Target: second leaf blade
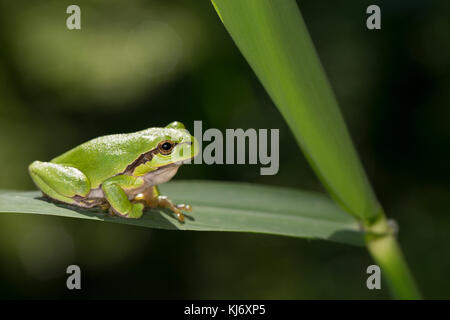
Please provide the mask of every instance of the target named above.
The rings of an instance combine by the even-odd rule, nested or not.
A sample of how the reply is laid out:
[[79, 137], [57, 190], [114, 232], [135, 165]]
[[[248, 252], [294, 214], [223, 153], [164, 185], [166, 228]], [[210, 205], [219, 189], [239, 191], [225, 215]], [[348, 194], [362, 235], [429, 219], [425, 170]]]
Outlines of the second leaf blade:
[[353, 145], [337, 103], [297, 6], [295, 0], [211, 0], [223, 23], [244, 56], [258, 77], [291, 129], [309, 162], [324, 185], [335, 200], [349, 213], [369, 224], [380, 214], [381, 208], [371, 188]]

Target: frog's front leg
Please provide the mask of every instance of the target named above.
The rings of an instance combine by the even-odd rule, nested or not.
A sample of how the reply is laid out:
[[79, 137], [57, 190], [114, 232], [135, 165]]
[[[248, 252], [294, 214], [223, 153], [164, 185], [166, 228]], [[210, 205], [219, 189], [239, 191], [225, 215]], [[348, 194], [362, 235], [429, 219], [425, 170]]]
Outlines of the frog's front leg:
[[108, 179], [103, 183], [102, 188], [106, 199], [111, 206], [110, 209], [113, 213], [126, 218], [140, 218], [143, 214], [144, 205], [141, 203], [131, 203], [129, 199], [126, 191], [136, 189], [140, 187], [144, 184], [144, 179], [126, 175], [118, 175]]
[[165, 196], [161, 195], [158, 186], [151, 186], [141, 193], [136, 196], [134, 200], [139, 201], [144, 200], [147, 205], [152, 208], [166, 208], [171, 210], [177, 217], [180, 222], [184, 222], [184, 216], [181, 210], [190, 212], [192, 209], [190, 205], [186, 204], [181, 204], [177, 205], [173, 204], [171, 200], [170, 200]]

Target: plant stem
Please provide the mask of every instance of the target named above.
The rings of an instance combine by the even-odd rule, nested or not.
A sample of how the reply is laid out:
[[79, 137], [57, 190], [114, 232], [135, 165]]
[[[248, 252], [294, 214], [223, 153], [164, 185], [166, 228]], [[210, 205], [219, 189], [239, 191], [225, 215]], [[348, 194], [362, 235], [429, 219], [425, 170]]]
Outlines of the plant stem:
[[383, 275], [387, 281], [394, 298], [399, 299], [421, 299], [420, 293], [416, 285], [413, 277], [404, 258], [400, 247], [394, 235], [383, 214], [382, 218], [369, 229], [373, 232], [368, 232], [366, 238], [367, 247], [374, 260], [379, 266]]

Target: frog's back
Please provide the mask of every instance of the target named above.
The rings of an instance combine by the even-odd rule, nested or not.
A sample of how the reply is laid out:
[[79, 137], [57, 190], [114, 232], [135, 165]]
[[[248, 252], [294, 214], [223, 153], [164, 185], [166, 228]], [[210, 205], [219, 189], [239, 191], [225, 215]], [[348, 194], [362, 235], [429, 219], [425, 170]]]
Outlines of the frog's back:
[[82, 171], [89, 179], [91, 183], [91, 188], [95, 188], [108, 178], [124, 171], [126, 167], [138, 158], [143, 153], [152, 149], [153, 143], [151, 135], [143, 135], [141, 132], [126, 134], [117, 134], [99, 137], [84, 143], [51, 160], [54, 163], [69, 165]]

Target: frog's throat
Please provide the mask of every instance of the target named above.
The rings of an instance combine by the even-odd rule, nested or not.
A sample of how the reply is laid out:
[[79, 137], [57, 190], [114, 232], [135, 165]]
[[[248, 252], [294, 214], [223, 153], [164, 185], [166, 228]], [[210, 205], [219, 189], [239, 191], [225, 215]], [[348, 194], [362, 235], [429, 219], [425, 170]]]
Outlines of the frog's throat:
[[178, 170], [181, 165], [181, 161], [179, 162], [160, 167], [142, 176], [144, 183], [145, 188], [167, 182], [176, 174]]

